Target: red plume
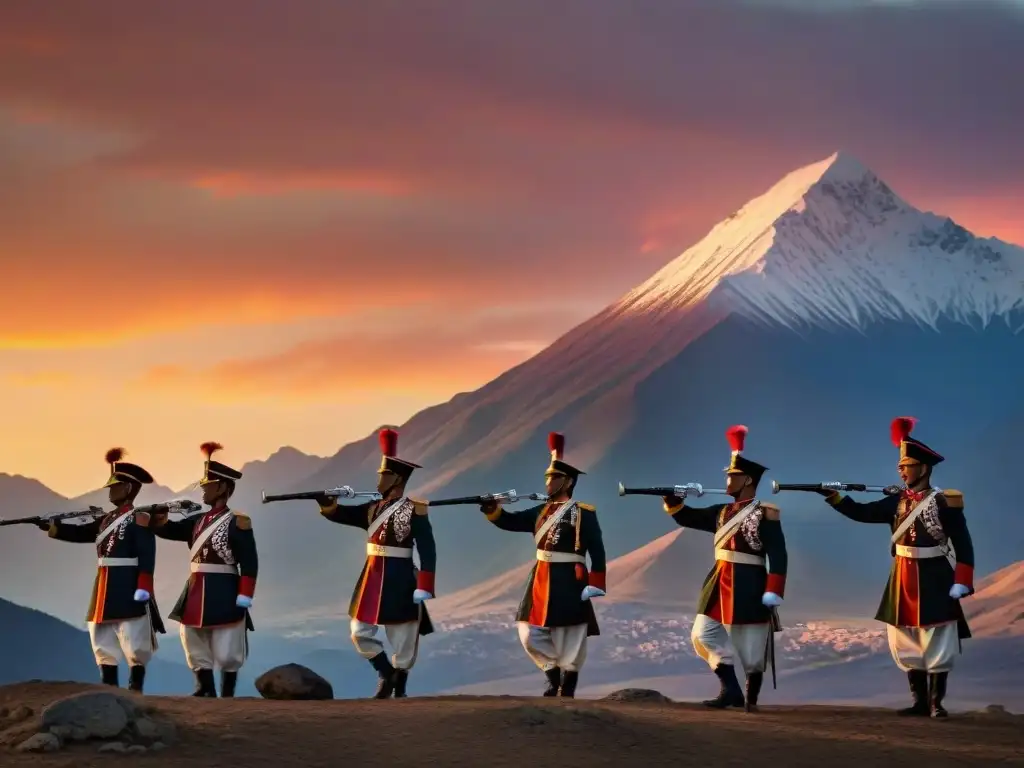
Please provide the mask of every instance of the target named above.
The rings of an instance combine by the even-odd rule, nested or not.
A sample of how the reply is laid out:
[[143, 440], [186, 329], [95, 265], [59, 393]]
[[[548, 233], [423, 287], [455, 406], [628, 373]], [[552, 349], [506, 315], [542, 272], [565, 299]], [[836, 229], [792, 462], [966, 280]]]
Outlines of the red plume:
[[208, 460], [211, 459], [213, 453], [223, 449], [222, 445], [216, 442], [203, 442], [200, 447], [202, 453], [206, 456]]
[[112, 464], [121, 460], [125, 454], [125, 450], [119, 447], [115, 447], [108, 450], [105, 455], [105, 459], [108, 464]]
[[386, 428], [379, 431], [379, 442], [382, 455], [386, 457], [393, 457], [397, 456], [398, 432], [392, 429]]
[[890, 429], [890, 436], [894, 446], [899, 447], [903, 441], [909, 437], [917, 420], [915, 417], [897, 417], [891, 422]]
[[548, 445], [553, 459], [560, 459], [563, 457], [565, 444], [565, 439], [563, 434], [556, 432], [550, 432], [548, 438]]
[[743, 451], [745, 444], [745, 440], [748, 433], [748, 428], [743, 425], [735, 425], [730, 427], [726, 431], [726, 437], [733, 453], [739, 454]]

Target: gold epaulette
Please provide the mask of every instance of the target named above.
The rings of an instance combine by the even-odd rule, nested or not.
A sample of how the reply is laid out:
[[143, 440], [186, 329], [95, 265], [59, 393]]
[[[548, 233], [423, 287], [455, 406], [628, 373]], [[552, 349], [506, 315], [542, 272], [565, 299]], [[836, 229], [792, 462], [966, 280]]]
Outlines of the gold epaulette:
[[134, 517], [135, 523], [141, 527], [148, 528], [151, 521], [151, 517], [150, 513], [143, 511], [136, 511]]
[[760, 505], [764, 512], [765, 519], [776, 521], [780, 519], [781, 511], [778, 506], [771, 504], [762, 502]]
[[252, 530], [252, 522], [249, 516], [241, 512], [235, 511], [234, 514], [237, 528], [241, 530]]
[[424, 516], [428, 515], [428, 503], [425, 501], [413, 499], [410, 499], [413, 505], [414, 509], [414, 514]]
[[592, 505], [580, 502], [577, 506], [582, 510], [592, 512], [596, 512], [596, 507]]
[[948, 507], [956, 509], [963, 509], [964, 505], [963, 494], [959, 491], [950, 489], [942, 491], [942, 495], [945, 499]]

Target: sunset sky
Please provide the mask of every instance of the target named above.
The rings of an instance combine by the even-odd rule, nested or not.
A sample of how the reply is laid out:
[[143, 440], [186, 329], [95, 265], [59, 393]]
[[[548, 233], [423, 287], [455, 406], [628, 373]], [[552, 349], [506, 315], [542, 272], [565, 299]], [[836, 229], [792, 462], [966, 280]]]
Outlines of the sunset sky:
[[916, 206], [949, 215], [976, 233], [1024, 244], [1024, 13], [1020, 3], [607, 0], [363, 0], [200, 0], [167, 3], [6, 0], [0, 7], [0, 396], [3, 407], [0, 472], [29, 475], [70, 496], [104, 483], [103, 451], [121, 444], [161, 482], [176, 488], [196, 478], [204, 439], [225, 443], [224, 461], [238, 465], [287, 445], [326, 455], [383, 423], [400, 423], [421, 408], [487, 382], [619, 296], [701, 237], [712, 225], [795, 168], [848, 149]]

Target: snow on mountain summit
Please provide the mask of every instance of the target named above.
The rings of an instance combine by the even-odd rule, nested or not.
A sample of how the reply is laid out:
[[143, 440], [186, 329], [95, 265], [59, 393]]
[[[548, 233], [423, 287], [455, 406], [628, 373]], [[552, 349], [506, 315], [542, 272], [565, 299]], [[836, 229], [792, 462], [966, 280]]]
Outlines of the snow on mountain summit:
[[986, 324], [1024, 307], [1024, 249], [993, 239], [978, 238], [949, 219], [914, 209], [851, 155], [840, 153], [790, 173], [766, 192], [714, 227], [707, 236], [622, 298], [618, 307], [633, 313], [704, 302], [758, 321], [794, 327], [810, 324], [863, 328], [870, 320], [909, 319], [935, 328], [940, 317], [967, 324]]

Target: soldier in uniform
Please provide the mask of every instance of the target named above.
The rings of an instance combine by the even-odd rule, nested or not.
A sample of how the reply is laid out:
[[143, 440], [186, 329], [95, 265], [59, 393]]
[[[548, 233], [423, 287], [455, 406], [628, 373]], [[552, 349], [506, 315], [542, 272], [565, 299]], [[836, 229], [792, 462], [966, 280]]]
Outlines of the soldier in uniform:
[[973, 594], [974, 552], [971, 538], [963, 511], [964, 501], [960, 491], [941, 490], [931, 485], [932, 468], [945, 459], [925, 444], [909, 436], [917, 420], [911, 417], [899, 417], [890, 424], [890, 438], [899, 451], [898, 471], [906, 488], [902, 493], [867, 503], [857, 503], [833, 490], [821, 490], [826, 502], [846, 517], [857, 522], [887, 525], [890, 529], [893, 564], [875, 619], [886, 624], [890, 652], [897, 666], [907, 674], [914, 705], [900, 711], [900, 715], [947, 717], [943, 702], [946, 692], [947, 678], [961, 649], [960, 641], [971, 636], [959, 599]]
[[[521, 644], [531, 659], [545, 675], [547, 684], [542, 696], [574, 698], [580, 672], [586, 659], [588, 637], [600, 634], [591, 598], [606, 595], [605, 550], [595, 507], [572, 499], [578, 478], [583, 472], [563, 460], [564, 435], [551, 432], [548, 438], [551, 460], [545, 474], [548, 500], [543, 504], [517, 512], [506, 511], [496, 502], [482, 503], [481, 510], [492, 524], [505, 531], [531, 533], [536, 543], [536, 563], [531, 572], [516, 616]], [[587, 572], [586, 557], [589, 553], [592, 569]]]
[[[354, 505], [339, 505], [335, 498], [317, 498], [321, 513], [329, 521], [358, 528], [367, 532], [366, 560], [349, 604], [351, 639], [358, 653], [370, 662], [380, 679], [374, 698], [406, 697], [407, 679], [417, 659], [419, 637], [434, 632], [424, 601], [435, 597], [436, 549], [426, 503], [405, 497], [406, 486], [414, 470], [422, 467], [397, 456], [398, 433], [391, 429], [383, 429], [378, 433], [382, 455], [377, 488], [383, 500]], [[394, 652], [390, 659], [377, 635], [381, 626]], [[413, 563], [413, 546], [419, 554], [420, 570]]]
[[223, 448], [219, 443], [203, 443], [201, 449], [206, 458], [203, 477], [200, 481], [204, 503], [210, 507], [209, 512], [174, 522], [161, 515], [154, 520], [154, 533], [161, 538], [188, 543], [190, 550], [190, 576], [169, 617], [180, 623], [180, 635], [187, 662], [197, 678], [194, 697], [217, 697], [214, 673], [215, 664], [221, 668], [221, 697], [234, 697], [237, 675], [248, 655], [247, 632], [254, 629], [249, 612], [252, 605], [258, 572], [258, 555], [250, 517], [228, 508], [228, 502], [242, 473], [212, 458], [213, 453]]
[[[702, 703], [711, 708], [744, 707], [749, 713], [756, 710], [769, 650], [773, 645], [773, 634], [781, 629], [776, 610], [783, 598], [787, 568], [787, 551], [778, 507], [758, 501], [755, 496], [759, 481], [767, 468], [742, 456], [747, 430], [745, 426], [737, 425], [727, 429], [726, 436], [732, 450], [732, 458], [726, 471], [726, 490], [735, 501], [706, 507], [686, 507], [684, 498], [672, 496], [664, 498], [664, 508], [680, 526], [714, 534], [715, 563], [704, 582], [691, 635], [695, 651], [711, 667], [721, 684], [719, 696]], [[737, 658], [746, 675], [746, 697], [739, 684], [735, 669]]]
[[119, 661], [122, 652], [129, 666], [129, 689], [142, 693], [144, 685], [146, 666], [159, 646], [155, 634], [165, 632], [153, 595], [156, 546], [149, 513], [134, 511], [134, 501], [144, 484], [152, 484], [153, 478], [148, 471], [138, 465], [122, 461], [125, 451], [121, 448], [112, 448], [105, 455], [111, 473], [106, 485], [114, 510], [85, 524], [70, 524], [62, 521], [42, 522], [38, 526], [56, 540], [94, 544], [97, 550], [98, 566], [86, 619], [93, 651], [104, 684], [118, 686]]

